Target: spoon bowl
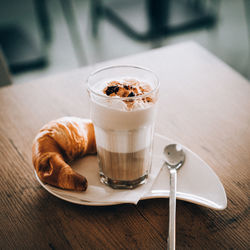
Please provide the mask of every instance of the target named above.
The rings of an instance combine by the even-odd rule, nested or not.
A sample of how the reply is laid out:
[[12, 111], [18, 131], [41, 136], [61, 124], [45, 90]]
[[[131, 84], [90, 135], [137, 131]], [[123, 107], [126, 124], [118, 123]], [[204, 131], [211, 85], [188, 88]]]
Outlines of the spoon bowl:
[[170, 144], [164, 148], [164, 158], [166, 163], [169, 169], [170, 168], [174, 168], [177, 170], [183, 165], [185, 158], [185, 156], [184, 151], [183, 151], [181, 146], [177, 144]]

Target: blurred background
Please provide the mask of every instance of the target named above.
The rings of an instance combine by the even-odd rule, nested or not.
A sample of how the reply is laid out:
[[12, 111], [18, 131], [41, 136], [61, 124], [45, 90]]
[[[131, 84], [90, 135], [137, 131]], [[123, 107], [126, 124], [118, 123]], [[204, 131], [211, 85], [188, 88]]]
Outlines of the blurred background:
[[67, 71], [76, 68], [115, 58], [121, 57], [180, 42], [193, 40], [206, 48], [249, 80], [250, 77], [250, 0], [21, 0], [0, 0], [0, 86], [11, 84], [18, 84], [53, 74]]

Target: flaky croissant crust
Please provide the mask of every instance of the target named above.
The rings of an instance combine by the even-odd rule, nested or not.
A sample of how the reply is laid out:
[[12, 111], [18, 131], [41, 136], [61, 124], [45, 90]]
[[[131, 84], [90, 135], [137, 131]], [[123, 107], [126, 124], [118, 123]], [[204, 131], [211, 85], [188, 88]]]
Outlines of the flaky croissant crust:
[[75, 117], [62, 117], [62, 118], [52, 121], [45, 125], [35, 137], [32, 148], [32, 161], [38, 176], [43, 182], [65, 189], [83, 191], [87, 189], [87, 181], [85, 177], [75, 172], [67, 163], [79, 157], [81, 157], [87, 154], [91, 154], [96, 153], [96, 147], [94, 129], [92, 122], [87, 119], [83, 119]]

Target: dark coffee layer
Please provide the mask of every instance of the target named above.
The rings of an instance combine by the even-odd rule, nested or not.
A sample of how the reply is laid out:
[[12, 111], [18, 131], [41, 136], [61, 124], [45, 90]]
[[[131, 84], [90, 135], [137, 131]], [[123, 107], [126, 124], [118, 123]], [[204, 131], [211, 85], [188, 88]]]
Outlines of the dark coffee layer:
[[101, 147], [98, 147], [98, 154], [100, 170], [105, 176], [113, 180], [126, 181], [132, 181], [137, 179], [143, 176], [148, 173], [151, 165], [151, 155], [152, 153], [149, 147], [139, 151], [129, 153], [125, 153], [111, 152], [106, 150]]

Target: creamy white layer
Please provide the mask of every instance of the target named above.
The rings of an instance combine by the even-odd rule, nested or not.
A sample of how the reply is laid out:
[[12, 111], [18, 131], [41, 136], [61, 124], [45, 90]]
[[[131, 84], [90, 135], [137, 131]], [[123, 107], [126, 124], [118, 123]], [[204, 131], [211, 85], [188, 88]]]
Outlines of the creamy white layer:
[[[108, 100], [104, 100], [102, 103], [97, 100], [93, 100], [91, 111], [91, 118], [96, 126], [100, 127], [106, 130], [132, 130], [140, 128], [152, 123], [154, 121], [155, 117], [156, 110], [156, 106], [151, 103], [145, 108], [134, 110], [129, 111], [125, 110], [117, 110], [118, 102], [120, 106], [121, 105], [126, 105], [120, 100], [115, 100], [115, 104], [113, 100], [109, 102]], [[115, 108], [112, 108], [114, 104]], [[103, 102], [107, 101], [106, 103]]]
[[150, 147], [150, 144], [152, 140], [153, 124], [134, 130], [105, 130], [99, 127], [95, 126], [95, 133], [96, 137], [97, 145], [103, 148], [108, 151], [116, 153], [129, 153], [139, 151], [145, 149], [146, 147]]

